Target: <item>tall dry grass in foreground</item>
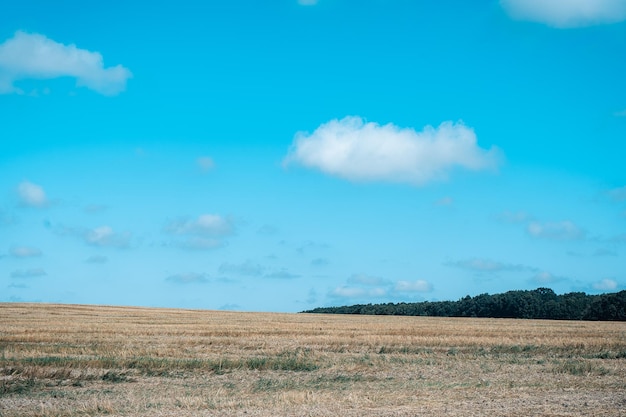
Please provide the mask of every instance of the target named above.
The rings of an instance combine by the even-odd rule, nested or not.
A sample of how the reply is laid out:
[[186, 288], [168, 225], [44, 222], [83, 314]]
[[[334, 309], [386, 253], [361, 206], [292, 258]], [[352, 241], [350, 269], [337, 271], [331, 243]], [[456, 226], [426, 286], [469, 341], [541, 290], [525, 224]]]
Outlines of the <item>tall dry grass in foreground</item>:
[[0, 304], [0, 417], [8, 416], [349, 416], [532, 416], [626, 416], [626, 322], [572, 322], [406, 317], [273, 314], [32, 304]]

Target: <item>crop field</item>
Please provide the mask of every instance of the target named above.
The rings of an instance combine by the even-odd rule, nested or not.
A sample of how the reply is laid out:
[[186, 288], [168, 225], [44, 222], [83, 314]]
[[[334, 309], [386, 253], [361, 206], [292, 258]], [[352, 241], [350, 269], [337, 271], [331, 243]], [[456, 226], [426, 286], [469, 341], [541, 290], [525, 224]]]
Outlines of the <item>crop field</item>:
[[524, 320], [250, 313], [142, 308], [0, 303], [0, 416], [404, 416], [626, 416], [626, 322], [579, 322]]

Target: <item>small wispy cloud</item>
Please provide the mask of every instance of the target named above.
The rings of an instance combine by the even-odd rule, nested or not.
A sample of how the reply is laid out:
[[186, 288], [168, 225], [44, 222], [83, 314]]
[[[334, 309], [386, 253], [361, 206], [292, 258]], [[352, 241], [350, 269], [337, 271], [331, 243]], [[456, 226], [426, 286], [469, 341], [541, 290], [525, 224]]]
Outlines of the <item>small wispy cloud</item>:
[[617, 252], [613, 250], [605, 248], [599, 248], [594, 251], [593, 256], [598, 257], [602, 257], [609, 256], [613, 257], [614, 256], [618, 256]]
[[546, 285], [561, 281], [565, 279], [565, 278], [553, 275], [552, 273], [545, 271], [540, 271], [535, 274], [531, 279], [532, 282], [539, 285]]
[[111, 226], [105, 225], [90, 229], [82, 227], [76, 227], [61, 225], [57, 225], [53, 226], [50, 226], [55, 234], [62, 236], [68, 236], [77, 238], [81, 240], [86, 244], [90, 246], [106, 248], [105, 247], [124, 249], [129, 247], [132, 236], [131, 232], [116, 232]]
[[107, 210], [108, 206], [100, 204], [90, 204], [84, 207], [84, 212], [91, 214], [101, 213], [102, 212]]
[[614, 116], [619, 117], [626, 117], [626, 109], [625, 109], [621, 111], [619, 111], [614, 113]]
[[49, 201], [44, 190], [42, 186], [33, 183], [26, 180], [21, 182], [18, 186], [17, 190], [20, 203], [24, 206], [41, 208], [49, 206]]
[[435, 128], [429, 126], [420, 132], [407, 128], [401, 128], [392, 124], [380, 125], [376, 123], [368, 122], [357, 116], [349, 116], [339, 120], [335, 120], [322, 124], [311, 134], [301, 132], [297, 133], [289, 151], [283, 162], [284, 166], [297, 165], [318, 170], [326, 174], [353, 181], [376, 181], [408, 183], [417, 186], [447, 178], [452, 170], [459, 168], [476, 171], [497, 169], [502, 157], [501, 153], [496, 147], [486, 150], [478, 147], [475, 132], [462, 123], [446, 122]]
[[260, 265], [249, 260], [239, 264], [233, 263], [223, 263], [219, 266], [218, 270], [220, 274], [232, 274], [246, 276], [258, 276], [262, 275], [265, 269]]
[[215, 167], [215, 164], [212, 158], [207, 156], [205, 156], [197, 158], [196, 163], [200, 170], [205, 173], [211, 170]]
[[176, 235], [218, 236], [223, 236], [231, 234], [234, 228], [233, 222], [229, 219], [219, 215], [213, 214], [204, 214], [194, 219], [186, 218], [182, 218], [170, 221], [165, 227], [165, 232]]
[[497, 220], [508, 223], [516, 224], [525, 223], [532, 220], [532, 216], [527, 213], [523, 211], [505, 211], [500, 213], [496, 216]]
[[626, 2], [622, 0], [500, 0], [500, 3], [506, 12], [514, 19], [542, 23], [557, 28], [572, 28], [615, 23], [626, 20]]
[[347, 283], [352, 284], [364, 285], [371, 286], [378, 286], [387, 285], [391, 282], [381, 277], [368, 275], [366, 274], [360, 273], [358, 274], [353, 274], [347, 279]]
[[294, 274], [289, 272], [285, 269], [281, 269], [264, 275], [264, 278], [274, 279], [287, 280], [295, 279], [300, 277], [300, 275]]
[[208, 283], [209, 281], [207, 274], [201, 273], [180, 273], [178, 274], [173, 274], [166, 278], [166, 281], [178, 284], [189, 284], [204, 283]]
[[87, 258], [85, 262], [92, 264], [103, 264], [108, 262], [108, 257], [101, 255], [94, 255]]
[[41, 250], [37, 248], [25, 246], [15, 246], [10, 249], [11, 256], [18, 258], [40, 257], [42, 254]]
[[487, 259], [479, 258], [472, 258], [470, 259], [445, 262], [444, 265], [445, 265], [482, 273], [489, 272], [494, 272], [510, 271], [514, 272], [527, 271], [535, 271], [536, 268], [520, 264], [516, 264], [504, 263]]
[[0, 44], [0, 94], [19, 93], [25, 93], [13, 83], [25, 79], [52, 79], [62, 77], [75, 77], [77, 86], [83, 86], [103, 95], [115, 95], [125, 90], [127, 81], [132, 75], [128, 69], [120, 65], [104, 68], [102, 54], [78, 48], [75, 44], [66, 45], [59, 43], [40, 34], [17, 31], [13, 37]]
[[181, 218], [169, 221], [164, 227], [164, 231], [170, 235], [183, 237], [183, 240], [178, 240], [172, 245], [185, 250], [206, 250], [215, 249], [224, 246], [224, 237], [234, 234], [234, 224], [231, 219], [215, 214], [203, 214], [194, 219], [190, 218]]
[[297, 1], [299, 5], [308, 6], [312, 6], [317, 4], [318, 2], [318, 0], [297, 0]]
[[599, 291], [613, 291], [617, 289], [618, 285], [617, 281], [616, 281], [612, 279], [606, 278], [592, 284], [592, 288]]
[[257, 230], [257, 234], [267, 236], [273, 236], [277, 234], [278, 234], [279, 230], [276, 226], [266, 224], [262, 226]]
[[433, 288], [432, 284], [424, 280], [409, 281], [400, 280], [396, 284], [393, 291], [402, 293], [411, 292], [418, 292], [422, 293], [427, 292], [431, 292]]
[[330, 261], [326, 258], [316, 258], [312, 260], [311, 260], [310, 264], [313, 266], [317, 267], [321, 267], [326, 266], [330, 264]]
[[16, 278], [20, 279], [25, 278], [34, 278], [43, 276], [47, 275], [47, 274], [44, 269], [40, 268], [34, 268], [30, 269], [22, 269], [16, 270], [11, 273], [11, 278]]
[[104, 247], [125, 248], [129, 246], [131, 234], [127, 232], [117, 233], [109, 226], [104, 225], [87, 231], [83, 236], [86, 243], [93, 246]]
[[218, 310], [225, 311], [236, 311], [241, 309], [241, 306], [237, 304], [233, 303], [228, 303], [219, 307]]
[[362, 298], [376, 298], [383, 297], [387, 294], [387, 290], [383, 288], [364, 288], [360, 287], [340, 286], [332, 290], [329, 294], [330, 297], [335, 298], [353, 299]]
[[455, 200], [451, 197], [447, 196], [440, 199], [435, 202], [435, 205], [440, 206], [449, 206], [453, 205], [454, 201]]
[[536, 238], [559, 240], [575, 240], [584, 239], [587, 233], [571, 221], [551, 222], [545, 222], [533, 221], [528, 224], [526, 230], [529, 235]]

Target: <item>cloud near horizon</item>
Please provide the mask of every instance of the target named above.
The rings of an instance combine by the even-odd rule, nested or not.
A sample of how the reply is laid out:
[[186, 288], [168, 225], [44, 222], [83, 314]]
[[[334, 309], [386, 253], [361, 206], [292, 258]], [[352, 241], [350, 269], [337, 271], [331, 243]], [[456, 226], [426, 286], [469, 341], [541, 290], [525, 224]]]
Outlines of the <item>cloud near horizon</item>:
[[503, 154], [495, 146], [488, 150], [478, 147], [475, 132], [462, 123], [444, 122], [437, 129], [427, 125], [421, 133], [409, 128], [401, 128], [390, 123], [385, 125], [365, 121], [357, 116], [349, 116], [339, 120], [335, 119], [321, 125], [312, 133], [298, 132], [283, 162], [284, 166], [297, 165], [318, 170], [326, 174], [353, 181], [375, 181], [407, 183], [418, 186], [432, 181], [446, 179], [452, 170], [459, 168], [475, 171], [494, 170], [499, 166]]
[[618, 284], [615, 280], [607, 278], [600, 280], [592, 285], [592, 288], [599, 291], [613, 291], [617, 289], [618, 288]]
[[13, 37], [0, 44], [0, 94], [7, 94], [14, 93], [23, 94], [22, 90], [14, 85], [16, 81], [27, 79], [50, 79], [62, 77], [71, 77], [76, 78], [76, 86], [83, 86], [103, 95], [116, 95], [125, 90], [127, 80], [133, 76], [128, 69], [120, 65], [104, 68], [103, 58], [100, 53], [77, 48], [74, 44], [67, 45], [59, 43], [40, 34], [17, 31]]
[[557, 28], [572, 28], [615, 23], [626, 20], [626, 1], [622, 0], [500, 0], [501, 5], [511, 18], [518, 20], [523, 20], [541, 23]]

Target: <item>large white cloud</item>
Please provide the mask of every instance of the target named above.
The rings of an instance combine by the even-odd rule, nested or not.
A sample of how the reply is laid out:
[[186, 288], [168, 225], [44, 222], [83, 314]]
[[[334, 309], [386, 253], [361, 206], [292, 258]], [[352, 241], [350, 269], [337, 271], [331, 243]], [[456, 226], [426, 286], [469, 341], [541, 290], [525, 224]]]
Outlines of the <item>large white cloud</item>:
[[21, 93], [20, 89], [14, 86], [14, 82], [23, 79], [49, 79], [61, 77], [75, 77], [77, 86], [83, 86], [105, 95], [115, 95], [125, 90], [127, 81], [132, 75], [128, 69], [120, 65], [104, 68], [103, 58], [100, 53], [77, 48], [74, 44], [66, 45], [59, 43], [40, 34], [33, 34], [17, 31], [13, 37], [0, 44], [0, 94], [15, 93]]
[[626, 20], [626, 1], [622, 0], [500, 0], [501, 5], [512, 18], [543, 23], [553, 27], [562, 28], [569, 28], [614, 23]]
[[293, 143], [284, 161], [285, 166], [295, 164], [319, 170], [328, 174], [355, 181], [379, 181], [402, 182], [421, 185], [434, 180], [446, 178], [453, 168], [463, 168], [476, 171], [496, 168], [500, 159], [500, 151], [496, 148], [486, 150], [479, 147], [474, 131], [462, 123], [445, 122], [437, 128], [427, 126], [421, 133], [409, 128], [401, 128], [392, 124], [381, 125], [371, 122], [365, 122], [361, 117], [349, 116], [340, 120], [336, 119], [323, 124], [310, 134], [302, 132], [297, 133]]

